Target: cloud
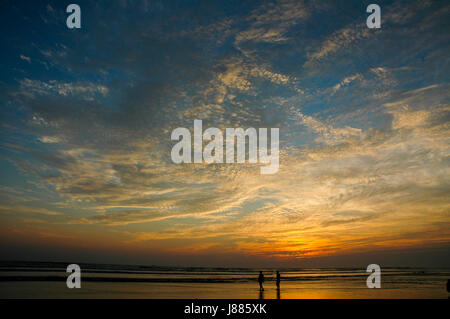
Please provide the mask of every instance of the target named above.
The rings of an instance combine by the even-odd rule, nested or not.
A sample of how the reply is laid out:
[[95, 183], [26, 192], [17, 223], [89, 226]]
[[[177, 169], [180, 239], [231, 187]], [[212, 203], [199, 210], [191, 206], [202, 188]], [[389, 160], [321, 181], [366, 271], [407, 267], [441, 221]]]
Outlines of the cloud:
[[46, 215], [51, 216], [62, 215], [62, 213], [60, 212], [51, 210], [44, 208], [29, 207], [23, 206], [6, 206], [2, 205], [1, 207], [0, 205], [0, 211], [3, 212], [23, 214], [33, 214]]
[[44, 95], [57, 94], [63, 96], [82, 96], [83, 99], [89, 100], [93, 100], [96, 95], [106, 96], [108, 93], [108, 89], [106, 86], [93, 84], [94, 83], [62, 83], [55, 80], [51, 80], [48, 82], [44, 82], [37, 80], [31, 80], [26, 78], [20, 81], [20, 86], [24, 94], [35, 94]]
[[43, 136], [39, 138], [40, 141], [44, 143], [57, 143], [61, 141], [59, 137], [45, 136]]
[[236, 43], [239, 47], [241, 43], [250, 41], [255, 42], [269, 42], [274, 43], [283, 42], [287, 40], [286, 32], [293, 26], [304, 20], [308, 15], [308, 10], [303, 1], [280, 1], [277, 5], [270, 3], [264, 4], [252, 11], [252, 13], [247, 17], [247, 21], [251, 23], [249, 28], [238, 33], [235, 38]]
[[360, 81], [363, 79], [362, 75], [358, 73], [344, 78], [341, 82], [338, 83], [332, 88], [333, 94], [343, 87], [346, 86], [355, 81]]
[[362, 130], [357, 128], [349, 127], [339, 128], [335, 128], [320, 121], [311, 116], [307, 116], [303, 114], [297, 110], [293, 110], [292, 119], [296, 120], [299, 124], [303, 124], [317, 134], [318, 134], [316, 141], [320, 143], [323, 142], [329, 144], [334, 144], [341, 143], [353, 137], [358, 138], [362, 136]]
[[312, 52], [308, 54], [308, 59], [305, 63], [305, 67], [311, 67], [315, 65], [320, 61], [337, 52], [341, 50], [350, 49], [354, 43], [363, 39], [366, 39], [372, 36], [372, 30], [368, 29], [365, 25], [361, 24], [357, 25], [353, 25], [345, 27], [334, 32], [324, 40], [320, 46]]
[[26, 56], [22, 54], [20, 54], [20, 59], [27, 61], [29, 63], [31, 63], [31, 58]]

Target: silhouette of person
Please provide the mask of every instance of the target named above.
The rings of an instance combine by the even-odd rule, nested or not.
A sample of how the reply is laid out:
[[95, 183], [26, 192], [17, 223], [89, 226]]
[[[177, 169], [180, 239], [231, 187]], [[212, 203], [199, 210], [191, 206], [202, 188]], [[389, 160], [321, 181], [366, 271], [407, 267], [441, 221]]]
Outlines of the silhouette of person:
[[280, 290], [280, 282], [281, 280], [279, 271], [277, 269], [276, 274], [276, 282], [277, 290]]
[[259, 273], [258, 280], [260, 288], [260, 291], [264, 291], [263, 284], [264, 280], [264, 276], [261, 270]]
[[446, 288], [448, 293], [450, 293], [450, 279], [448, 279], [447, 282]]

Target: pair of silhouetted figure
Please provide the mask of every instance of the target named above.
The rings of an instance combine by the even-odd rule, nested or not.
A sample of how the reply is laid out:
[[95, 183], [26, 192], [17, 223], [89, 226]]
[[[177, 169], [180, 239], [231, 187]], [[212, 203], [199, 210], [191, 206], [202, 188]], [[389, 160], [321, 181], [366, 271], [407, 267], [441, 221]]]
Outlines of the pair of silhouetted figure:
[[[260, 291], [264, 291], [263, 285], [264, 281], [264, 276], [262, 272], [262, 271], [259, 272], [258, 281], [260, 289]], [[276, 282], [277, 290], [281, 289], [280, 288], [280, 283], [281, 279], [279, 271], [276, 271]]]

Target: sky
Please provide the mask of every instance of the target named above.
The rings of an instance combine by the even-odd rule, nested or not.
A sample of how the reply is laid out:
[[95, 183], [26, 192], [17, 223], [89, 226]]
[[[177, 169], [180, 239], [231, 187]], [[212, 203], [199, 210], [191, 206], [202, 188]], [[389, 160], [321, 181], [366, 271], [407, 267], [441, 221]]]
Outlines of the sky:
[[[0, 5], [3, 22], [0, 91], [0, 248], [2, 260], [33, 260], [193, 266], [359, 266], [373, 263], [383, 265], [450, 267], [450, 172], [449, 168], [450, 72], [450, 4], [445, 1], [377, 1], [381, 8], [381, 29], [369, 29], [366, 24], [368, 1], [77, 1], [81, 9], [81, 29], [66, 27], [68, 1], [6, 1]], [[195, 119], [203, 120], [203, 128], [279, 128], [280, 165], [277, 174], [261, 175], [259, 164], [174, 164], [171, 159], [171, 132], [179, 126], [192, 130]]]

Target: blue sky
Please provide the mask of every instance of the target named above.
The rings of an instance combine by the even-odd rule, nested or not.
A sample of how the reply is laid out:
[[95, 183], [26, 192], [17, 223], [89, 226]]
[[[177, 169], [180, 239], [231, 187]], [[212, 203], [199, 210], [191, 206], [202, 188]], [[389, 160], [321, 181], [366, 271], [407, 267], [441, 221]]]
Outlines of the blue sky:
[[[2, 20], [6, 28], [2, 36], [0, 180], [0, 219], [3, 255], [8, 259], [55, 259], [123, 260], [172, 264], [220, 264], [225, 259], [230, 265], [311, 262], [327, 257], [325, 264], [347, 260], [341, 256], [372, 254], [395, 263], [399, 250], [405, 253], [402, 263], [422, 263], [424, 250], [431, 265], [449, 264], [449, 156], [449, 5], [442, 1], [380, 1], [382, 29], [368, 29], [366, 8], [371, 1], [81, 1], [82, 29], [67, 29], [64, 1], [6, 1], [2, 6]], [[260, 175], [258, 167], [250, 164], [196, 165], [174, 165], [170, 158], [170, 134], [177, 126], [192, 129], [194, 119], [203, 119], [203, 127], [280, 127], [280, 171], [273, 176]]]

